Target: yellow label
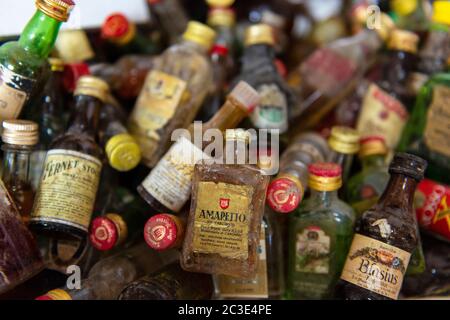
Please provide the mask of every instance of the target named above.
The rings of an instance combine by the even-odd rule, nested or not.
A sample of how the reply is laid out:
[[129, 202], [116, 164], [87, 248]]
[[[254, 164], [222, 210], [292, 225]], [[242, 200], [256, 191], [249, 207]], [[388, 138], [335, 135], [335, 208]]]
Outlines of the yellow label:
[[87, 60], [92, 59], [95, 55], [85, 31], [83, 30], [65, 30], [59, 33], [55, 46], [59, 56], [64, 62], [69, 63], [73, 63]]
[[218, 287], [219, 295], [224, 298], [268, 298], [268, 286], [267, 261], [265, 231], [264, 224], [261, 228], [260, 245], [258, 246], [259, 260], [256, 275], [250, 278], [242, 279], [244, 278], [238, 278], [222, 275], [218, 275], [216, 278], [216, 282]]
[[158, 147], [160, 139], [160, 134], [158, 130], [164, 127], [173, 116], [176, 110], [179, 105], [187, 86], [186, 82], [178, 78], [159, 71], [151, 71], [147, 77], [143, 88], [130, 118], [130, 130], [137, 140], [142, 150], [144, 159], [150, 159], [155, 151]]
[[233, 259], [244, 260], [248, 259], [248, 249], [249, 243], [248, 239], [249, 227], [251, 219], [251, 201], [254, 191], [252, 186], [235, 185], [233, 184], [209, 182], [200, 182], [198, 186], [197, 201], [195, 211], [195, 215], [193, 241], [193, 252], [200, 253], [218, 254], [223, 257]]
[[374, 84], [371, 84], [364, 98], [362, 107], [357, 125], [357, 129], [362, 137], [373, 136], [375, 135], [384, 137], [387, 145], [391, 150], [396, 148], [400, 138], [408, 117], [408, 113], [402, 103]]
[[19, 115], [27, 99], [27, 94], [24, 92], [13, 88], [9, 86], [4, 82], [0, 80], [0, 119], [3, 120], [16, 119]]
[[355, 234], [345, 265], [342, 272], [341, 279], [363, 288], [392, 299], [397, 299], [403, 282], [403, 277], [408, 265], [410, 258], [410, 253], [398, 248], [368, 237], [359, 234]]
[[442, 85], [436, 85], [433, 90], [433, 98], [428, 110], [427, 121], [424, 133], [424, 140], [429, 149], [442, 154], [450, 158], [450, 88]]
[[100, 178], [102, 163], [96, 158], [79, 152], [68, 150], [57, 150], [48, 151], [45, 163], [40, 185], [36, 195], [31, 221], [38, 221], [55, 222], [72, 226], [87, 232], [90, 222]]

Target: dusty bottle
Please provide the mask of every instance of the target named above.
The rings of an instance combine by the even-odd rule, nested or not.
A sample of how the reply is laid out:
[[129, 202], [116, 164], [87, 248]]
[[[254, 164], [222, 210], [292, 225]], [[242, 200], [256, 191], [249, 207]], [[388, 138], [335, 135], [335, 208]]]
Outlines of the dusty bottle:
[[410, 154], [400, 153], [395, 155], [389, 167], [391, 177], [387, 186], [379, 201], [374, 206], [364, 213], [356, 227], [356, 231], [341, 277], [340, 294], [343, 298], [351, 300], [376, 300], [397, 299], [410, 258], [418, 243], [417, 224], [413, 207], [415, 189], [419, 181], [423, 179], [424, 174], [427, 164], [425, 160]]
[[289, 264], [287, 297], [291, 299], [324, 299], [333, 297], [334, 289], [345, 261], [352, 238], [355, 216], [353, 209], [338, 198], [337, 191], [342, 185], [341, 174], [342, 170], [339, 165], [331, 163], [316, 163], [309, 166], [309, 186], [312, 190], [310, 198], [304, 201], [290, 218]]
[[[179, 212], [184, 205], [189, 199], [191, 191], [193, 171], [195, 163], [203, 158], [207, 158], [211, 156], [203, 152], [203, 148], [210, 143], [199, 141], [200, 145], [194, 141], [195, 136], [194, 131], [195, 126], [189, 127], [191, 137], [181, 137], [162, 158], [142, 183], [138, 187], [138, 192], [149, 204], [156, 213], [161, 212], [170, 213]], [[236, 127], [254, 108], [259, 101], [259, 97], [256, 91], [246, 83], [240, 82], [233, 90], [220, 110], [214, 116], [211, 120], [201, 126], [201, 139], [204, 133], [209, 129], [217, 129], [224, 132], [227, 129]]]
[[108, 85], [101, 79], [89, 76], [84, 76], [78, 81], [75, 93], [75, 107], [69, 127], [65, 133], [53, 141], [48, 152], [44, 166], [44, 170], [36, 196], [30, 223], [30, 227], [39, 233], [44, 233], [57, 238], [69, 237], [82, 238], [87, 235], [98, 187], [102, 165], [101, 159], [103, 155], [102, 150], [96, 142], [96, 136], [98, 125], [100, 110], [108, 94]]
[[36, 3], [37, 11], [24, 29], [18, 41], [8, 42], [4, 44], [0, 47], [0, 98], [3, 106], [0, 115], [0, 120], [16, 119], [19, 116], [25, 103], [36, 86], [42, 70], [53, 47], [62, 23], [68, 20], [70, 12], [75, 4], [72, 0], [38, 0]]
[[170, 146], [172, 131], [178, 128], [185, 128], [193, 121], [201, 105], [209, 92], [213, 77], [210, 61], [207, 55], [208, 51], [212, 46], [215, 38], [215, 32], [207, 26], [197, 22], [190, 22], [181, 42], [170, 47], [160, 56], [155, 59], [153, 68], [148, 75], [141, 93], [137, 101], [129, 120], [129, 130], [137, 140], [141, 148], [143, 164], [153, 168]]
[[144, 227], [144, 240], [150, 248], [158, 251], [162, 251], [170, 249], [179, 249], [184, 241], [186, 220], [184, 217], [179, 217], [169, 214], [157, 214], [150, 218], [146, 223]]
[[275, 212], [286, 213], [294, 211], [303, 199], [307, 187], [308, 175], [308, 165], [317, 162], [324, 162], [328, 156], [330, 151], [326, 140], [316, 133], [304, 133], [297, 137], [283, 154], [280, 161], [280, 170], [277, 176], [271, 182], [267, 191], [267, 203]]
[[246, 131], [242, 130], [227, 130], [226, 139], [226, 162], [231, 164], [214, 164], [207, 161], [195, 165], [193, 181], [191, 205], [182, 252], [181, 265], [186, 271], [228, 275], [240, 278], [246, 278], [254, 275], [257, 269], [258, 261], [257, 250], [260, 238], [260, 228], [262, 221], [266, 191], [269, 180], [268, 176], [263, 175], [260, 169], [253, 165], [248, 164], [247, 155], [247, 148], [249, 137]]

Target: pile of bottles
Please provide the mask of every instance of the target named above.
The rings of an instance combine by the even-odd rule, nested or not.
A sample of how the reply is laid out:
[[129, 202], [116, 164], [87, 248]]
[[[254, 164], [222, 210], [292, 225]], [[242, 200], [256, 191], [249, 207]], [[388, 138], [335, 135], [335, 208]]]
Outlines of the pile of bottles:
[[150, 21], [138, 25], [121, 12], [112, 12], [98, 29], [59, 30], [76, 4], [71, 0], [36, 0], [36, 12], [17, 39], [3, 39], [0, 48], [0, 115], [3, 165], [0, 186], [0, 299], [77, 300], [132, 299], [394, 299], [450, 297], [450, 56], [450, 1], [406, 0], [260, 0], [147, 0]]

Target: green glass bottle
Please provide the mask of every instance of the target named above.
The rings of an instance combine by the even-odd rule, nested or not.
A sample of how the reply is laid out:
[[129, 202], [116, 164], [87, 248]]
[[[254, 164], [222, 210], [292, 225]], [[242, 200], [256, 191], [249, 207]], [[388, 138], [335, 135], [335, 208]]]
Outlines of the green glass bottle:
[[291, 217], [289, 237], [289, 248], [287, 294], [287, 299], [325, 299], [333, 297], [334, 288], [339, 278], [353, 235], [355, 216], [353, 209], [338, 198], [337, 191], [342, 186], [342, 169], [338, 164], [330, 163], [316, 163], [309, 166], [309, 186], [311, 190], [311, 196], [303, 202]]
[[70, 0], [36, 0], [37, 11], [24, 29], [18, 41], [8, 42], [0, 47], [0, 120], [7, 120], [14, 119], [18, 117], [33, 90], [36, 86], [41, 72], [47, 61], [48, 56], [52, 49], [56, 40], [59, 30], [63, 22], [67, 21], [71, 10], [75, 4]]

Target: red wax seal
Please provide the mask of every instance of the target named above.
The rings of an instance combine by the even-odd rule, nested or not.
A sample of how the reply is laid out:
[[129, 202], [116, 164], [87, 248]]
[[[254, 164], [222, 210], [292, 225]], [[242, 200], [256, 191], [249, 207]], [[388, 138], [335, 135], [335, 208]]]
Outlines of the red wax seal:
[[118, 238], [118, 231], [113, 221], [106, 217], [97, 217], [92, 221], [91, 228], [90, 236], [89, 236], [91, 244], [98, 250], [105, 251], [112, 249], [116, 245]]
[[160, 251], [168, 249], [174, 246], [177, 242], [179, 236], [179, 232], [178, 227], [174, 219], [171, 215], [165, 214], [157, 214], [148, 220], [144, 227], [144, 238], [149, 247], [156, 250]]
[[330, 178], [337, 177], [341, 176], [342, 172], [341, 166], [337, 164], [333, 163], [316, 163], [309, 165], [308, 170], [310, 174], [315, 176], [322, 177], [326, 177]]
[[267, 204], [275, 211], [281, 213], [287, 213], [291, 212], [297, 208], [299, 204], [302, 199], [302, 191], [294, 181], [286, 177], [282, 177], [274, 180], [269, 185], [267, 193]]
[[64, 88], [69, 92], [74, 92], [75, 88], [76, 88], [76, 84], [79, 78], [85, 75], [90, 75], [90, 73], [89, 66], [85, 63], [75, 63], [71, 64], [66, 64], [64, 68], [63, 81]]
[[126, 16], [120, 13], [116, 13], [107, 17], [102, 27], [101, 34], [104, 39], [115, 39], [120, 38], [127, 34], [130, 28], [130, 24]]

